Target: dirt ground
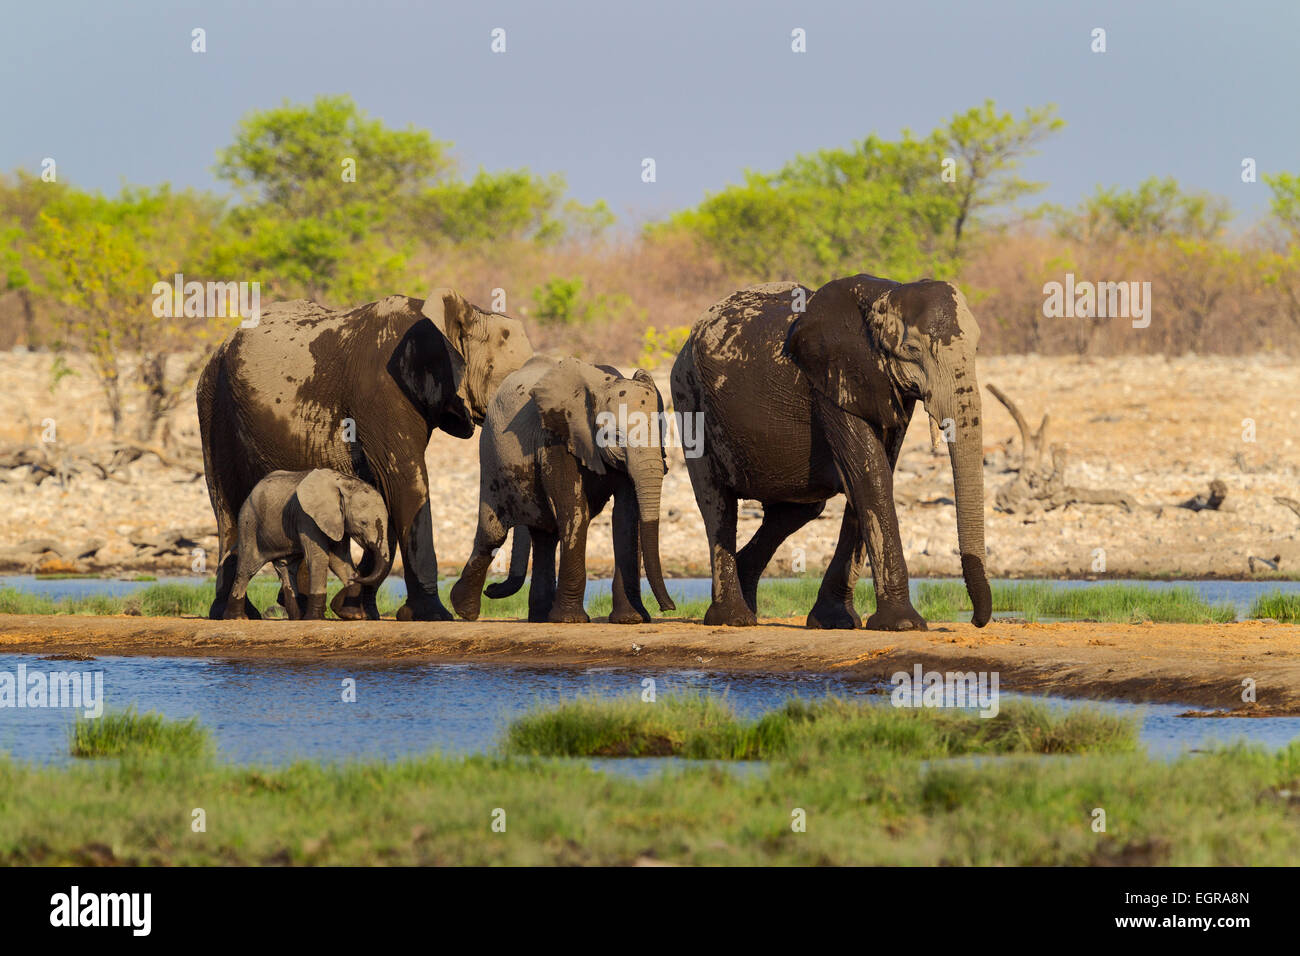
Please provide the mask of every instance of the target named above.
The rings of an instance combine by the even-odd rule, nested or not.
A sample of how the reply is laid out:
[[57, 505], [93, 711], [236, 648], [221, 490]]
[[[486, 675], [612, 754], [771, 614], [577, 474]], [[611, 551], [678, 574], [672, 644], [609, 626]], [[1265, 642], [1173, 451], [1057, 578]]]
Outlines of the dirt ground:
[[[656, 623], [641, 626], [532, 624], [516, 621], [426, 623], [372, 622], [223, 622], [194, 619], [123, 617], [64, 617], [0, 615], [0, 652], [86, 657], [154, 655], [251, 660], [303, 660], [358, 663], [473, 662], [545, 668], [627, 667], [676, 668], [730, 672], [828, 673], [861, 680], [885, 680], [920, 663], [926, 670], [998, 672], [1001, 689], [1085, 698], [1177, 703], [1212, 708], [1232, 708], [1241, 716], [1300, 715], [1300, 626], [1256, 621], [1217, 625], [993, 622], [981, 630], [962, 623], [933, 624], [927, 632], [820, 631], [803, 628], [801, 620], [768, 620], [754, 628], [716, 628], [688, 622]], [[1255, 681], [1257, 703], [1242, 703], [1243, 680]]]
[[[1279, 559], [1279, 573], [1300, 578], [1300, 518], [1273, 499], [1278, 496], [1300, 499], [1300, 402], [1300, 370], [1287, 357], [1124, 357], [1082, 360], [1067, 357], [997, 356], [979, 360], [980, 382], [997, 386], [1017, 402], [1033, 428], [1050, 411], [1052, 439], [1068, 449], [1067, 484], [1128, 491], [1143, 507], [1130, 513], [1116, 506], [1076, 505], [1030, 515], [1001, 513], [994, 508], [996, 490], [1013, 479], [1021, 444], [1013, 418], [984, 391], [987, 566], [992, 575], [1011, 577], [1149, 576], [1246, 577], [1275, 573], [1255, 558]], [[22, 469], [0, 470], [0, 554], [29, 539], [57, 539], [74, 548], [97, 538], [102, 546], [82, 564], [91, 571], [191, 569], [190, 549], [160, 559], [138, 543], [174, 529], [215, 529], [205, 484], [146, 455], [109, 481], [90, 477], [33, 484]], [[68, 362], [74, 373], [53, 385], [49, 354], [4, 352], [0, 356], [0, 442], [36, 443], [47, 418], [56, 422], [59, 441], [77, 443], [108, 438], [108, 424], [92, 373], [75, 356]], [[960, 575], [950, 469], [946, 454], [932, 452], [926, 416], [918, 408], [895, 475], [895, 490], [905, 556], [912, 575]], [[431, 503], [435, 541], [444, 576], [456, 576], [472, 545], [478, 490], [477, 440], [461, 441], [436, 431], [426, 454], [433, 493]], [[676, 576], [708, 576], [707, 543], [680, 450], [674, 449], [663, 488], [661, 553], [665, 569]], [[787, 574], [823, 568], [835, 548], [842, 497], [780, 548], [768, 573]], [[595, 576], [611, 573], [612, 548], [608, 510], [594, 521], [588, 540], [588, 571]], [[1212, 479], [1223, 480], [1229, 491], [1223, 510], [1194, 512], [1176, 505], [1206, 491]], [[173, 436], [197, 449], [197, 424], [193, 401], [187, 397], [168, 426]], [[742, 503], [738, 536], [747, 541], [762, 516], [758, 502]], [[669, 395], [666, 367], [655, 374], [662, 392]]]

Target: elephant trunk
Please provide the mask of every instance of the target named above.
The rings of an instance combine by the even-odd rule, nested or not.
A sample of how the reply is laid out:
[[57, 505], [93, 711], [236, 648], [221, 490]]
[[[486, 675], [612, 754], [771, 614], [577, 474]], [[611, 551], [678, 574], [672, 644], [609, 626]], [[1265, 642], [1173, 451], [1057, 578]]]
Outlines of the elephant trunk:
[[531, 535], [527, 525], [518, 525], [513, 528], [512, 550], [507, 580], [487, 586], [484, 594], [491, 599], [499, 599], [513, 595], [521, 589], [526, 579], [530, 550]]
[[652, 447], [630, 450], [629, 470], [636, 492], [640, 517], [639, 532], [645, 573], [656, 600], [663, 611], [675, 610], [675, 605], [668, 593], [663, 578], [659, 554], [659, 519], [663, 466], [659, 447]]
[[972, 624], [982, 628], [991, 618], [992, 608], [991, 592], [985, 570], [983, 456], [980, 397], [973, 373], [968, 373], [966, 380], [973, 382], [959, 403], [950, 397], [935, 395], [929, 412], [943, 430], [944, 419], [951, 419], [949, 449], [953, 476], [957, 518], [958, 540], [964, 581], [974, 609]]
[[357, 579], [358, 584], [368, 587], [377, 587], [385, 580], [389, 573], [391, 566], [391, 555], [386, 543], [379, 544], [367, 544], [367, 550], [374, 560], [374, 568], [371, 574]]

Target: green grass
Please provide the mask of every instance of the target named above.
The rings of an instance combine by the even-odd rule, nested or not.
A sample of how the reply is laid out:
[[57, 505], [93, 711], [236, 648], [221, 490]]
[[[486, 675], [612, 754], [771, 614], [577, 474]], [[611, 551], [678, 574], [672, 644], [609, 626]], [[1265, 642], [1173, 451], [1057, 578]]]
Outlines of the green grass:
[[69, 732], [69, 749], [72, 756], [84, 758], [119, 757], [126, 755], [165, 755], [187, 758], [204, 757], [210, 753], [213, 745], [209, 732], [198, 725], [197, 718], [181, 722], [171, 721], [154, 712], [139, 715], [132, 707], [124, 711], [110, 712], [94, 719], [79, 717]]
[[[139, 748], [142, 717], [104, 739], [131, 740], [117, 760], [76, 762], [64, 768], [33, 766], [0, 757], [0, 864], [256, 865], [261, 864], [625, 864], [648, 858], [684, 864], [983, 865], [1291, 865], [1300, 855], [1300, 740], [1279, 752], [1236, 746], [1164, 762], [1131, 749], [1131, 729], [1049, 709], [1007, 707], [997, 719], [942, 712], [906, 712], [833, 700], [792, 703], [756, 722], [735, 722], [723, 700], [634, 704], [658, 715], [659, 729], [719, 741], [738, 726], [747, 749], [771, 754], [764, 773], [737, 775], [715, 765], [688, 765], [640, 781], [591, 769], [584, 760], [511, 756], [427, 757], [377, 763], [299, 763], [280, 768], [233, 765], [171, 745], [152, 755]], [[591, 701], [583, 719], [566, 718], [571, 731], [596, 741]], [[530, 715], [534, 742], [561, 740], [563, 733]], [[1106, 811], [1106, 832], [1092, 830], [1096, 808]], [[492, 832], [496, 811], [506, 812], [506, 832]], [[941, 759], [969, 753], [1009, 755], [971, 760]], [[807, 817], [805, 833], [791, 828], [799, 810]], [[202, 833], [192, 827], [200, 808], [207, 823]], [[1073, 748], [1084, 751], [1075, 756], [1042, 757]]]
[[1271, 618], [1279, 621], [1290, 622], [1300, 622], [1300, 594], [1291, 593], [1287, 594], [1280, 591], [1274, 591], [1257, 598], [1252, 607], [1249, 617], [1256, 618]]
[[[214, 582], [209, 580], [192, 583], [156, 583], [123, 597], [97, 596], [55, 599], [9, 587], [0, 588], [0, 613], [46, 615], [64, 614], [77, 615], [112, 615], [133, 614], [145, 616], [206, 616], [215, 594]], [[247, 592], [255, 606], [264, 609], [275, 603], [280, 585], [275, 578], [254, 578]], [[388, 588], [380, 591], [377, 600], [381, 613], [393, 615], [402, 603]], [[342, 585], [332, 579], [326, 591], [331, 599]]]
[[[1044, 582], [999, 582], [992, 585], [994, 610], [1037, 620], [1044, 617], [1112, 622], [1147, 621], [1190, 623], [1235, 621], [1235, 608], [1229, 603], [1210, 605], [1188, 587], [1157, 589], [1139, 585], [1108, 583], [1072, 588]], [[174, 616], [183, 615], [205, 616], [215, 591], [211, 580], [189, 584], [153, 584], [125, 598], [100, 597], [53, 599], [9, 588], [0, 588], [0, 613]], [[759, 615], [765, 618], [804, 618], [815, 602], [820, 580], [812, 577], [789, 580], [765, 580], [759, 584]], [[972, 612], [969, 598], [961, 581], [921, 582], [915, 606], [925, 619], [938, 622], [958, 620]], [[1277, 594], [1258, 600], [1251, 616], [1300, 621], [1300, 597]], [[527, 617], [527, 584], [517, 594], [500, 600], [482, 599], [483, 618], [523, 618]], [[709, 603], [708, 599], [686, 600], [668, 584], [678, 610], [660, 615], [652, 596], [645, 595], [646, 607], [655, 615], [669, 619], [702, 620]], [[275, 578], [261, 577], [250, 583], [249, 596], [255, 605], [264, 609], [273, 604], [279, 587]], [[864, 618], [876, 609], [874, 590], [869, 581], [861, 581], [855, 591], [855, 606]], [[585, 604], [592, 618], [609, 615], [611, 603], [610, 595], [592, 595]], [[387, 586], [378, 595], [380, 614], [392, 616], [402, 602]], [[451, 581], [445, 581], [440, 588], [446, 605]], [[331, 578], [328, 593], [331, 598], [341, 585]]]
[[[993, 611], [1014, 612], [1032, 621], [1044, 617], [1112, 622], [1135, 622], [1147, 621], [1189, 623], [1211, 622], [1224, 623], [1236, 620], [1235, 606], [1230, 603], [1213, 605], [1200, 598], [1191, 587], [1153, 588], [1140, 585], [1104, 583], [1082, 587], [1066, 587], [1044, 582], [999, 582], [992, 585]], [[959, 582], [923, 582], [918, 589], [918, 608], [924, 616], [937, 620], [953, 619], [957, 612], [970, 612], [972, 608], [964, 586]], [[929, 608], [938, 613], [929, 616], [923, 608]]]
[[940, 758], [970, 754], [1128, 752], [1137, 748], [1137, 722], [1093, 709], [1079, 708], [1063, 713], [1037, 702], [1015, 701], [1006, 703], [995, 718], [972, 718], [968, 712], [937, 708], [897, 708], [883, 703], [829, 696], [809, 702], [795, 697], [778, 710], [754, 720], [739, 719], [725, 698], [696, 694], [674, 694], [651, 704], [640, 700], [582, 697], [551, 707], [542, 707], [510, 724], [503, 744], [507, 753], [534, 756], [674, 756], [697, 759], [763, 760], [813, 754], [820, 756], [860, 754], [884, 751], [909, 757]]

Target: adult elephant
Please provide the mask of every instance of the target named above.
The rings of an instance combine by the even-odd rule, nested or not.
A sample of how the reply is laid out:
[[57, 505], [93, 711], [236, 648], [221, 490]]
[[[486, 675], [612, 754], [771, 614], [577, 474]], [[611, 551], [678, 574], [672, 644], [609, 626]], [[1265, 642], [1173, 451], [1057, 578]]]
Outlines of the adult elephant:
[[[450, 620], [437, 592], [438, 574], [424, 452], [435, 427], [460, 438], [471, 438], [500, 382], [530, 358], [533, 350], [519, 321], [481, 310], [450, 289], [436, 289], [424, 300], [396, 295], [346, 311], [332, 312], [306, 299], [277, 304], [264, 311], [257, 326], [235, 330], [203, 369], [196, 392], [207, 484], [218, 527], [219, 555], [215, 597], [209, 617], [223, 617], [236, 562], [236, 521], [240, 507], [256, 483], [271, 472], [328, 468], [373, 485], [384, 498], [402, 557], [408, 599], [397, 615], [404, 620]], [[371, 619], [378, 619], [374, 584], [347, 598]], [[364, 578], [374, 570], [369, 554], [359, 568]], [[245, 612], [253, 618], [258, 612], [246, 603]]]
[[[991, 595], [985, 572], [981, 407], [974, 362], [979, 330], [961, 292], [949, 283], [927, 280], [905, 284], [863, 275], [836, 279], [815, 291], [793, 283], [768, 284], [740, 291], [715, 304], [695, 323], [670, 378], [676, 411], [703, 414], [704, 454], [686, 462], [711, 549], [713, 593], [705, 624], [755, 625], [757, 580], [784, 539], [821, 513], [828, 498], [842, 492], [848, 496], [837, 546], [807, 620], [808, 627], [849, 628], [862, 625], [853, 605], [853, 590], [866, 557], [870, 557], [878, 605], [865, 626], [882, 630], [925, 629], [926, 623], [912, 606], [893, 496], [892, 475], [917, 399], [950, 437], [961, 564], [978, 627], [991, 616]], [[752, 540], [736, 552], [737, 501], [742, 498], [762, 501], [765, 515]]]

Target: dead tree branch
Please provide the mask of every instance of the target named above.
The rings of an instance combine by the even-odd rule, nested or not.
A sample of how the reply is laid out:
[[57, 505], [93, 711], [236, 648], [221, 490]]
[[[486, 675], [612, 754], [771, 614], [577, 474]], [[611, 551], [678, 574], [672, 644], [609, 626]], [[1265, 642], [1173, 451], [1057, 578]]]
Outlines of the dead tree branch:
[[1010, 513], [1031, 513], [1036, 510], [1051, 510], [1073, 504], [1116, 505], [1130, 512], [1139, 506], [1126, 492], [1108, 489], [1090, 489], [1067, 485], [1065, 481], [1068, 453], [1063, 446], [1048, 443], [1050, 415], [1045, 413], [1036, 431], [1031, 431], [1024, 415], [1012, 400], [996, 386], [990, 384], [986, 387], [1006, 409], [1015, 421], [1020, 432], [1022, 443], [1021, 465], [1015, 478], [995, 492], [995, 505], [999, 510]]

